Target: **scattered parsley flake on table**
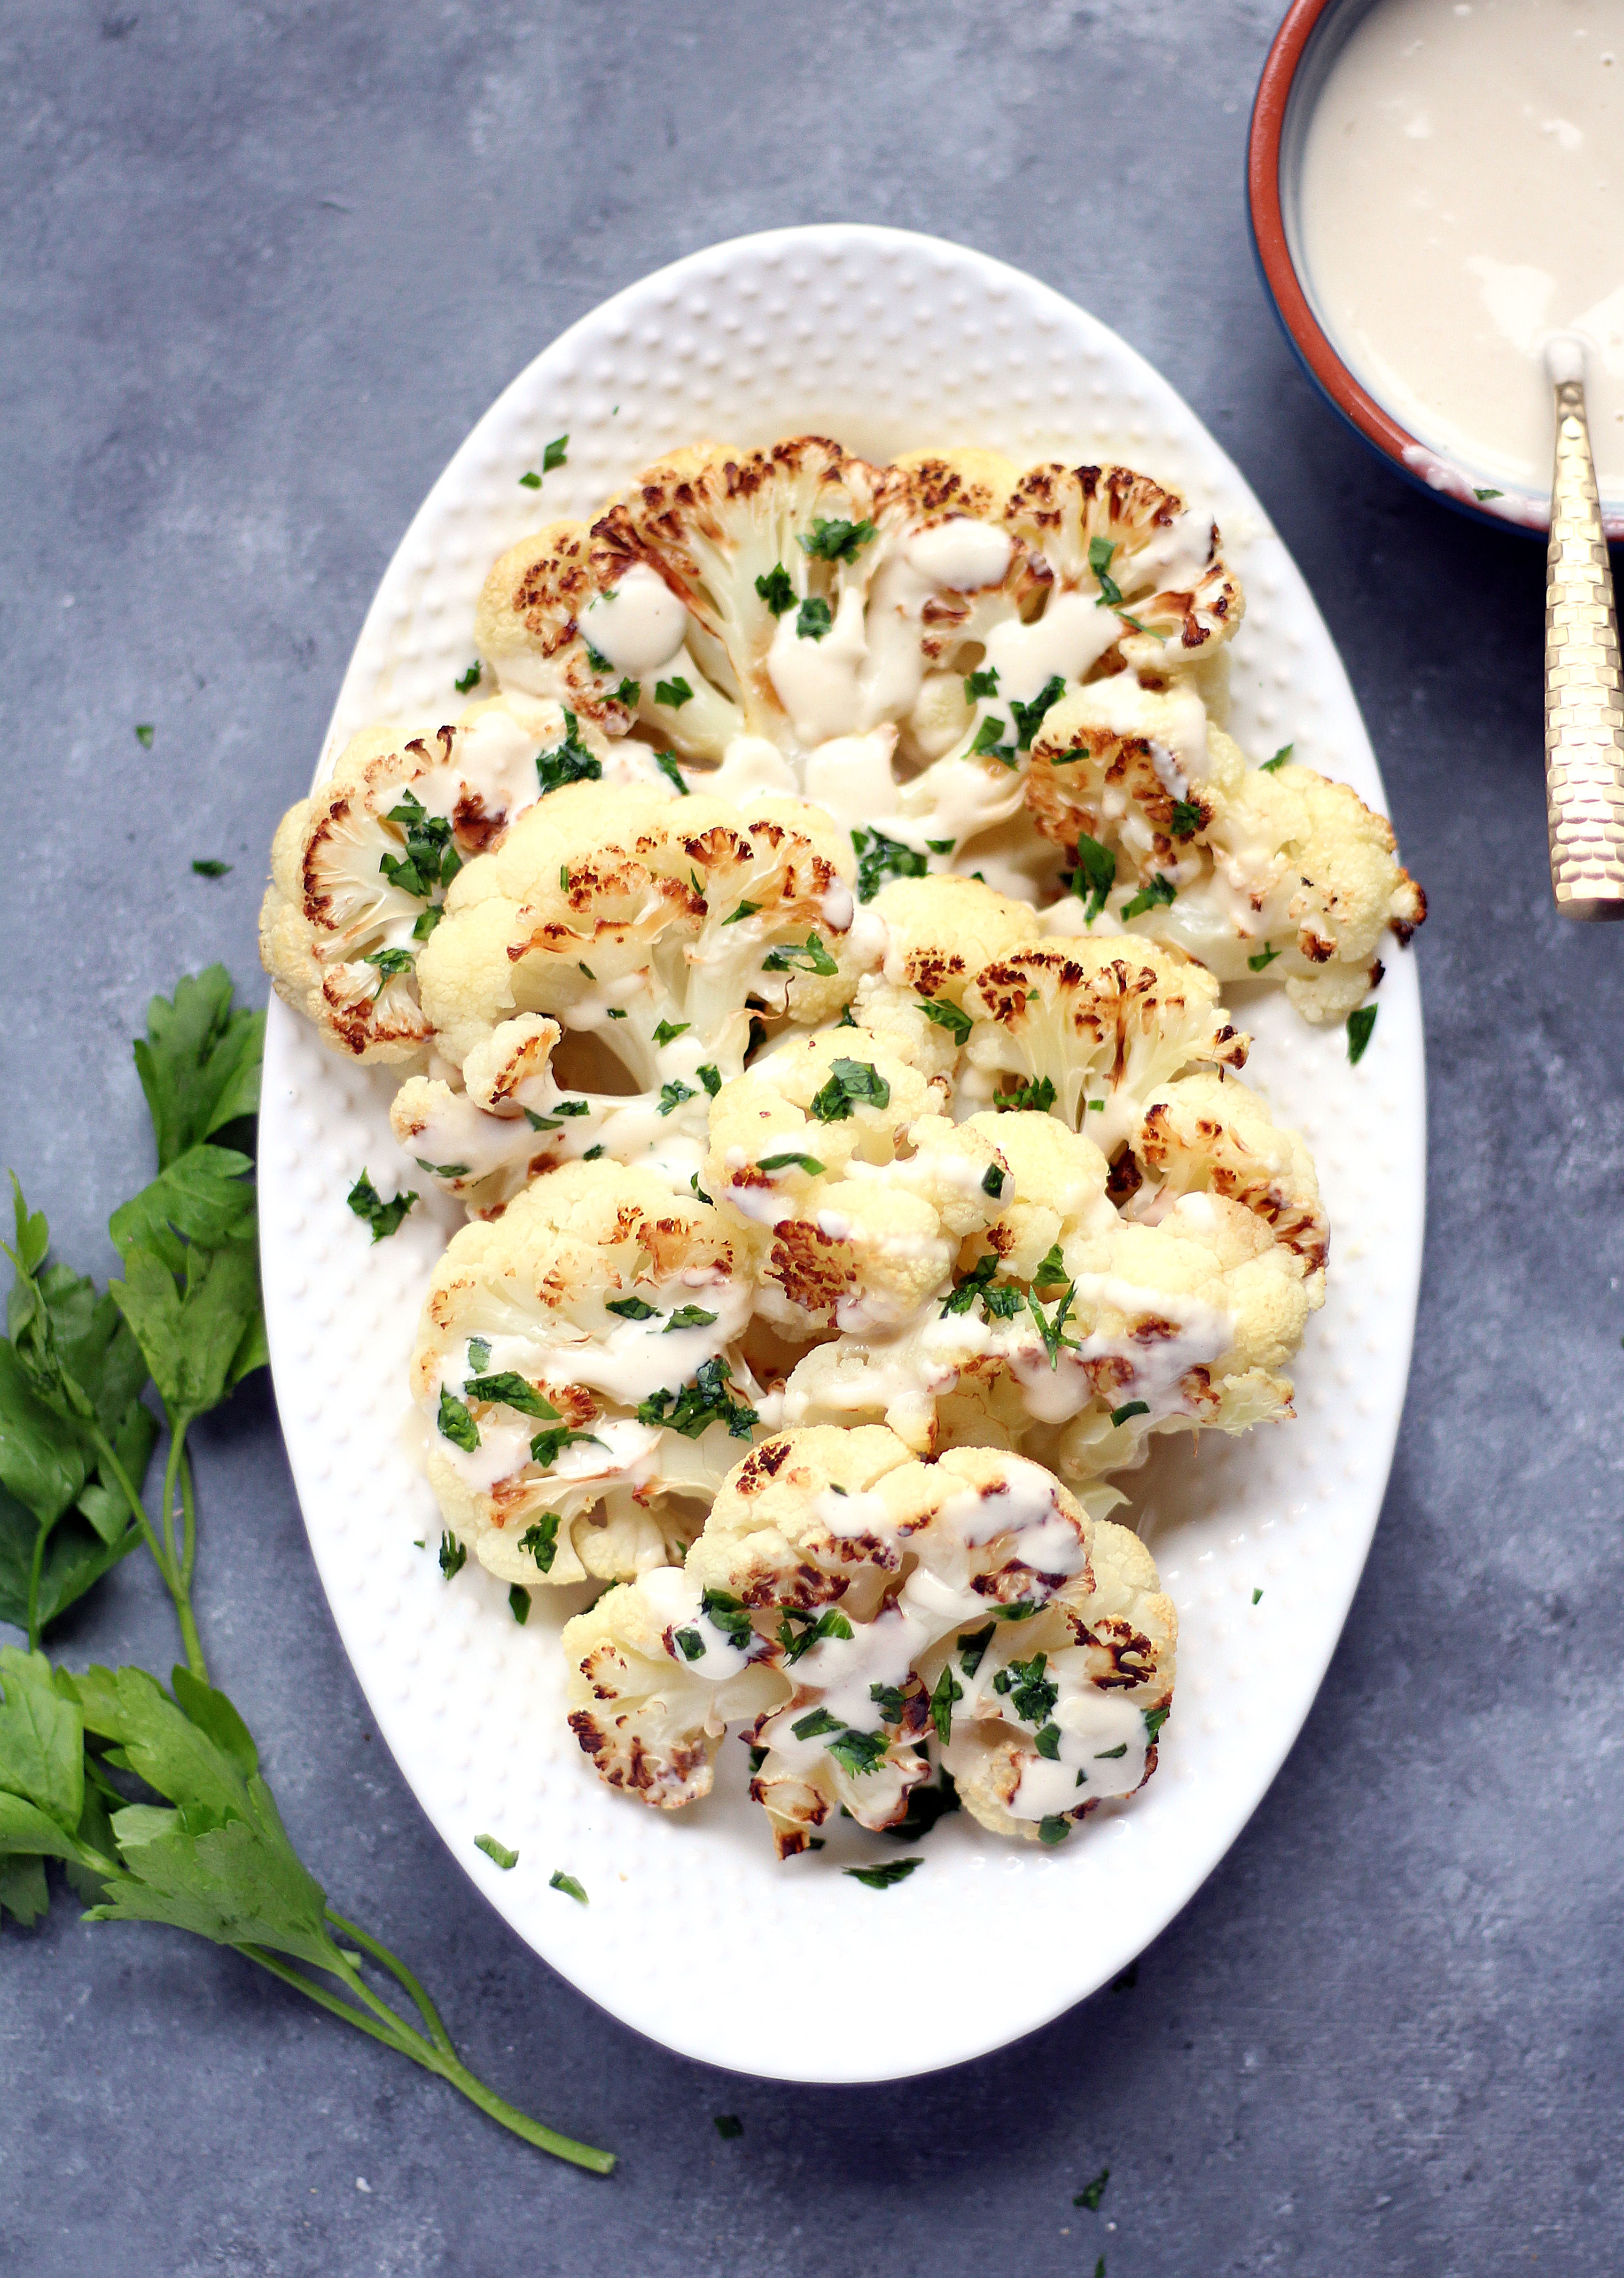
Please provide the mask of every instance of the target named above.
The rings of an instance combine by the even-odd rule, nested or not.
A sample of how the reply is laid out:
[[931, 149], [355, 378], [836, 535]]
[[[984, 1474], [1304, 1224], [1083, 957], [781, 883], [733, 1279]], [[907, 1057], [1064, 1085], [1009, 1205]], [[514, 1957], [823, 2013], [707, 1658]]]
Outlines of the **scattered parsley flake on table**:
[[517, 1863], [519, 1853], [510, 1850], [489, 1833], [481, 1833], [474, 1838], [476, 1847], [490, 1858], [498, 1868], [505, 1871], [511, 1870]]

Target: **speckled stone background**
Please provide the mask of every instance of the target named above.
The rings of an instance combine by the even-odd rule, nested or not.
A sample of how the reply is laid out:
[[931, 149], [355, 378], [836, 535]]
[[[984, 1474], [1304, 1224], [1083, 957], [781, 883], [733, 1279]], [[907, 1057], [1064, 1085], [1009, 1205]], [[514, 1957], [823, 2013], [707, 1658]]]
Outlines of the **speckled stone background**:
[[[0, 1938], [0, 2270], [26, 2278], [638, 2271], [655, 2278], [940, 2278], [1010, 2268], [1132, 2278], [1617, 2270], [1620, 2213], [1620, 1583], [1624, 936], [1558, 925], [1545, 885], [1539, 718], [1543, 556], [1535, 544], [1476, 530], [1405, 487], [1339, 429], [1297, 374], [1252, 275], [1241, 195], [1245, 115], [1275, 13], [1241, 0], [1101, 4], [832, 0], [799, 11], [694, 0], [258, 7], [41, 0], [0, 7], [0, 626], [11, 855], [0, 898], [0, 1152], [51, 1216], [63, 1254], [104, 1274], [107, 1212], [149, 1173], [128, 1038], [151, 991], [218, 956], [261, 998], [252, 926], [273, 821], [303, 785], [356, 625], [401, 529], [471, 420], [540, 345], [611, 290], [701, 243], [775, 223], [871, 218], [956, 237], [1031, 270], [1115, 325], [1170, 376], [1237, 458], [1306, 570], [1351, 669], [1432, 914], [1419, 945], [1431, 1043], [1431, 1226], [1414, 1375], [1387, 1510], [1341, 1652], [1287, 1770], [1222, 1868], [1119, 1989], [994, 2059], [909, 2085], [804, 2091], [707, 2073], [607, 2022], [512, 1938], [432, 1834], [372, 1732], [316, 1586], [263, 1377], [202, 1437], [202, 1616], [216, 1670], [257, 1730], [292, 1831], [334, 1897], [421, 1966], [474, 2065], [515, 2100], [624, 2155], [608, 2183], [555, 2166], [236, 1960], [166, 1932], [82, 1927], [65, 1900], [37, 1930]], [[132, 1560], [57, 1635], [64, 1657], [168, 1660], [173, 1638], [155, 1579]], [[969, 1953], [954, 1983], [915, 1983], [897, 1953], [897, 1999], [996, 2005], [1020, 1947]], [[811, 1953], [799, 1982], [716, 1993], [761, 2002], [763, 2031], [793, 2034], [796, 2003], [839, 1998], [839, 1956]], [[1071, 2198], [1108, 2165], [1098, 2214]]]

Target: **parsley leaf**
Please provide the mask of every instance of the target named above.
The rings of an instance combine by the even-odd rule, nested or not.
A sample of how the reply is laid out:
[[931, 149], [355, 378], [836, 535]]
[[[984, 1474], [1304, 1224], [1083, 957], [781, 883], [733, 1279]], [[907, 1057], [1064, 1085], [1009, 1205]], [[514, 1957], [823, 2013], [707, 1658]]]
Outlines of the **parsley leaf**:
[[1346, 1025], [1348, 1061], [1350, 1065], [1357, 1065], [1362, 1058], [1370, 1042], [1376, 1021], [1379, 1007], [1374, 1004], [1357, 1008], [1348, 1015]]
[[1038, 1832], [1040, 1842], [1047, 1846], [1053, 1846], [1065, 1840], [1071, 1832], [1074, 1823], [1062, 1814], [1044, 1817], [1039, 1823]]
[[847, 520], [829, 520], [815, 516], [810, 535], [802, 534], [797, 541], [810, 558], [848, 563], [854, 562], [860, 550], [877, 535], [876, 525], [869, 518], [854, 524]]
[[1116, 550], [1116, 544], [1102, 536], [1096, 536], [1091, 539], [1088, 551], [1089, 567], [1101, 587], [1098, 606], [1119, 607], [1123, 598], [1122, 592], [1111, 576], [1109, 565]]
[[1008, 700], [1016, 724], [1018, 749], [1028, 750], [1046, 715], [1065, 694], [1065, 682], [1062, 675], [1051, 676], [1036, 698], [1024, 704], [1012, 698]]
[[594, 1434], [564, 1428], [555, 1428], [538, 1434], [531, 1441], [530, 1459], [542, 1469], [551, 1468], [565, 1448], [577, 1443], [605, 1444]]
[[517, 1547], [532, 1557], [539, 1570], [544, 1573], [550, 1571], [556, 1553], [558, 1531], [562, 1521], [560, 1513], [548, 1512], [525, 1530], [518, 1539]]
[[563, 712], [566, 733], [563, 741], [553, 750], [538, 752], [535, 763], [541, 796], [578, 781], [601, 780], [601, 762], [582, 745], [579, 739], [577, 715], [566, 708]]
[[1110, 2170], [1107, 2167], [1080, 2192], [1073, 2197], [1073, 2205], [1095, 2213], [1099, 2210], [1103, 2194], [1109, 2179]]
[[1188, 838], [1203, 827], [1206, 818], [1204, 810], [1198, 801], [1176, 800], [1173, 806], [1171, 819], [1171, 835], [1176, 838]]
[[957, 1046], [961, 1047], [968, 1042], [973, 1024], [969, 1016], [948, 1000], [926, 997], [920, 999], [920, 1008], [928, 1020], [950, 1032]]
[[868, 1887], [877, 1890], [886, 1889], [904, 1880], [924, 1861], [915, 1857], [865, 1867], [847, 1867], [841, 1871]]
[[1046, 1112], [1053, 1107], [1057, 1096], [1052, 1079], [1045, 1075], [995, 1097], [993, 1105], [997, 1112]]
[[973, 1677], [977, 1671], [995, 1632], [995, 1623], [990, 1622], [982, 1629], [974, 1632], [961, 1634], [957, 1639], [961, 1669], [967, 1677]]
[[1145, 1728], [1147, 1741], [1153, 1742], [1170, 1714], [1170, 1706], [1141, 1711]]
[[705, 1588], [701, 1594], [701, 1611], [707, 1619], [727, 1638], [729, 1643], [737, 1650], [748, 1651], [755, 1635], [749, 1614], [739, 1600], [726, 1593], [712, 1588]]
[[1474, 487], [1474, 498], [1481, 502], [1500, 498], [1505, 494], [1501, 490], [1490, 487]]
[[454, 680], [454, 686], [457, 693], [468, 693], [479, 685], [482, 679], [482, 666], [479, 659], [475, 659], [463, 673]]
[[558, 1421], [559, 1412], [529, 1381], [515, 1372], [504, 1372], [477, 1375], [464, 1384], [464, 1396], [502, 1404], [540, 1421]]
[[634, 1295], [619, 1299], [611, 1299], [605, 1301], [608, 1311], [629, 1321], [642, 1321], [656, 1317], [657, 1310]]
[[762, 963], [763, 972], [782, 973], [800, 966], [811, 973], [825, 977], [834, 976], [839, 969], [837, 961], [825, 949], [818, 935], [811, 932], [804, 944], [781, 944], [770, 950]]
[[1007, 768], [1014, 768], [1016, 759], [1015, 747], [1002, 741], [1007, 727], [1005, 721], [994, 715], [989, 715], [983, 720], [969, 749], [968, 756], [992, 756]]
[[733, 1397], [728, 1390], [732, 1370], [724, 1358], [718, 1355], [700, 1365], [693, 1382], [677, 1389], [658, 1391], [638, 1405], [637, 1420], [649, 1426], [663, 1426], [695, 1441], [714, 1424], [724, 1424], [731, 1436], [747, 1440], [759, 1421], [755, 1410]]
[[464, 1451], [471, 1453], [479, 1448], [480, 1441], [478, 1426], [464, 1403], [442, 1385], [440, 1391], [437, 1420], [439, 1432]]
[[1037, 1726], [1046, 1724], [1058, 1699], [1059, 1686], [1046, 1675], [1047, 1655], [1041, 1652], [1024, 1663], [1014, 1659], [995, 1681], [996, 1688], [1007, 1693], [1018, 1717]]
[[1005, 1170], [995, 1164], [989, 1166], [984, 1173], [981, 1182], [982, 1190], [993, 1199], [1001, 1197], [1006, 1176]]
[[675, 1309], [668, 1319], [663, 1334], [715, 1325], [718, 1316], [704, 1310], [696, 1304], [689, 1303]]
[[716, 2115], [713, 2120], [719, 2137], [725, 2140], [735, 2140], [743, 2136], [743, 2122], [735, 2115]]
[[657, 1111], [662, 1117], [667, 1117], [683, 1104], [697, 1096], [693, 1088], [674, 1078], [663, 1084], [661, 1090]]
[[1249, 969], [1254, 972], [1261, 972], [1282, 953], [1273, 950], [1272, 945], [1266, 942], [1264, 949], [1260, 952], [1249, 956], [1247, 959]]
[[140, 723], [135, 726], [134, 732], [137, 740], [143, 749], [149, 751], [153, 745], [154, 728], [151, 723]]
[[373, 1243], [394, 1235], [418, 1198], [415, 1191], [398, 1192], [391, 1201], [385, 1203], [371, 1181], [364, 1167], [346, 1197], [349, 1209], [370, 1226]]
[[[798, 1608], [784, 1608], [778, 1637], [785, 1649], [786, 1661], [792, 1666], [816, 1645], [829, 1638], [850, 1640], [854, 1634], [850, 1620], [838, 1609], [828, 1609], [816, 1617]], [[835, 1719], [816, 1730], [835, 1730]], [[799, 1623], [802, 1625], [799, 1632], [792, 1629], [791, 1623]], [[798, 1737], [808, 1737], [796, 1726]]]
[[517, 478], [519, 485], [532, 490], [540, 489], [542, 478], [540, 473], [533, 470], [527, 470]]
[[220, 877], [230, 873], [234, 866], [217, 858], [195, 858], [190, 866], [195, 874], [211, 879]]
[[1076, 843], [1076, 867], [1071, 875], [1070, 888], [1077, 898], [1088, 901], [1084, 922], [1090, 926], [1101, 912], [1115, 881], [1115, 853], [1086, 833], [1080, 833]]
[[690, 788], [677, 765], [674, 755], [668, 752], [654, 753], [655, 763], [663, 776], [671, 783], [680, 796], [690, 796]]
[[467, 1548], [448, 1530], [442, 1530], [438, 1548], [438, 1563], [443, 1578], [448, 1581], [460, 1572], [467, 1559]]
[[839, 1057], [832, 1063], [830, 1077], [810, 1103], [809, 1112], [816, 1119], [826, 1124], [850, 1119], [854, 1104], [869, 1105], [881, 1111], [889, 1105], [892, 1090], [887, 1081], [879, 1075], [874, 1065]]
[[612, 700], [629, 710], [635, 710], [640, 699], [641, 689], [640, 681], [624, 676], [612, 694]]
[[823, 1174], [824, 1165], [808, 1154], [797, 1151], [789, 1151], [761, 1159], [756, 1167], [764, 1172], [771, 1172], [793, 1166], [803, 1169], [810, 1175], [816, 1176]]
[[939, 1742], [946, 1747], [952, 1739], [952, 1712], [954, 1704], [963, 1698], [963, 1689], [954, 1678], [950, 1663], [945, 1663], [930, 1696], [931, 1719]]
[[797, 1721], [792, 1728], [795, 1738], [804, 1740], [842, 1730], [841, 1721], [820, 1706]]
[[999, 675], [995, 668], [974, 670], [963, 680], [963, 692], [967, 701], [972, 702], [997, 696]]
[[517, 1851], [510, 1850], [492, 1835], [483, 1832], [474, 1838], [475, 1846], [490, 1858], [496, 1866], [505, 1871], [510, 1870], [517, 1865], [519, 1854]]
[[775, 618], [781, 616], [796, 604], [794, 592], [785, 566], [780, 562], [770, 572], [757, 577], [755, 582], [755, 591]]
[[684, 677], [677, 676], [669, 680], [657, 680], [655, 693], [655, 703], [669, 708], [679, 709], [693, 699], [693, 691]]
[[851, 836], [859, 860], [859, 899], [865, 903], [871, 900], [888, 879], [900, 877], [924, 877], [928, 873], [927, 856], [877, 830], [854, 829]]
[[1112, 1410], [1109, 1419], [1114, 1426], [1120, 1427], [1122, 1424], [1135, 1417], [1150, 1412], [1149, 1404], [1143, 1401], [1134, 1400]]
[[548, 1888], [561, 1892], [585, 1907], [590, 1903], [587, 1894], [578, 1879], [563, 1870], [555, 1870], [549, 1878]]
[[833, 619], [828, 602], [820, 597], [813, 596], [802, 600], [796, 619], [796, 631], [798, 638], [821, 641], [832, 628]]
[[692, 1024], [688, 1022], [673, 1023], [663, 1019], [654, 1031], [654, 1040], [657, 1046], [663, 1047], [688, 1030]]
[[1291, 760], [1294, 748], [1294, 743], [1279, 748], [1270, 760], [1262, 763], [1260, 771], [1272, 773], [1276, 771]]
[[1148, 885], [1143, 888], [1122, 906], [1121, 915], [1125, 923], [1155, 906], [1170, 905], [1176, 898], [1176, 888], [1161, 874], [1158, 873]]
[[761, 906], [746, 899], [741, 901], [732, 913], [721, 921], [724, 926], [739, 922], [758, 913]]
[[848, 1729], [828, 1743], [827, 1753], [855, 1777], [875, 1774], [885, 1761], [892, 1744], [885, 1731], [868, 1732]]
[[532, 1609], [532, 1601], [531, 1592], [525, 1585], [516, 1582], [509, 1586], [509, 1609], [515, 1621], [521, 1626], [526, 1625]]
[[703, 1656], [707, 1651], [706, 1644], [697, 1631], [691, 1628], [678, 1628], [673, 1632], [674, 1640], [679, 1648], [685, 1660], [691, 1663]]
[[159, 1170], [230, 1122], [258, 1111], [264, 1013], [231, 1008], [234, 987], [225, 967], [218, 964], [178, 982], [172, 1001], [156, 996], [147, 1007], [147, 1038], [133, 1046], [136, 1067], [152, 1120]]

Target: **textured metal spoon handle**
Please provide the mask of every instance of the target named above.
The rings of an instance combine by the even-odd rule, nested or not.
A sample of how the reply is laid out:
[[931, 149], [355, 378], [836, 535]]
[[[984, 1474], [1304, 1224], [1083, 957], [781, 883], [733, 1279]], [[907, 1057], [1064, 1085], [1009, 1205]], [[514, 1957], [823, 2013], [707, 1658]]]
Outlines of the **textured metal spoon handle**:
[[1624, 701], [1617, 616], [1588, 431], [1582, 380], [1563, 379], [1556, 385], [1556, 445], [1548, 561], [1545, 730], [1550, 855], [1554, 897], [1559, 912], [1579, 920], [1624, 919]]

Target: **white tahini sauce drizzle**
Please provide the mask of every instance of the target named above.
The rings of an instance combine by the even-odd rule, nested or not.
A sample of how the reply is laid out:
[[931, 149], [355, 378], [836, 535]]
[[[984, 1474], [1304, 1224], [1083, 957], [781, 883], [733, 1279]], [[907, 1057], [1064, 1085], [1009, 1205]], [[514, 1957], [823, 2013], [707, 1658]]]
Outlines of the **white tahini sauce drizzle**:
[[688, 612], [655, 571], [639, 562], [624, 571], [615, 586], [596, 597], [582, 614], [578, 623], [584, 638], [618, 671], [640, 677], [672, 662], [686, 639]]

